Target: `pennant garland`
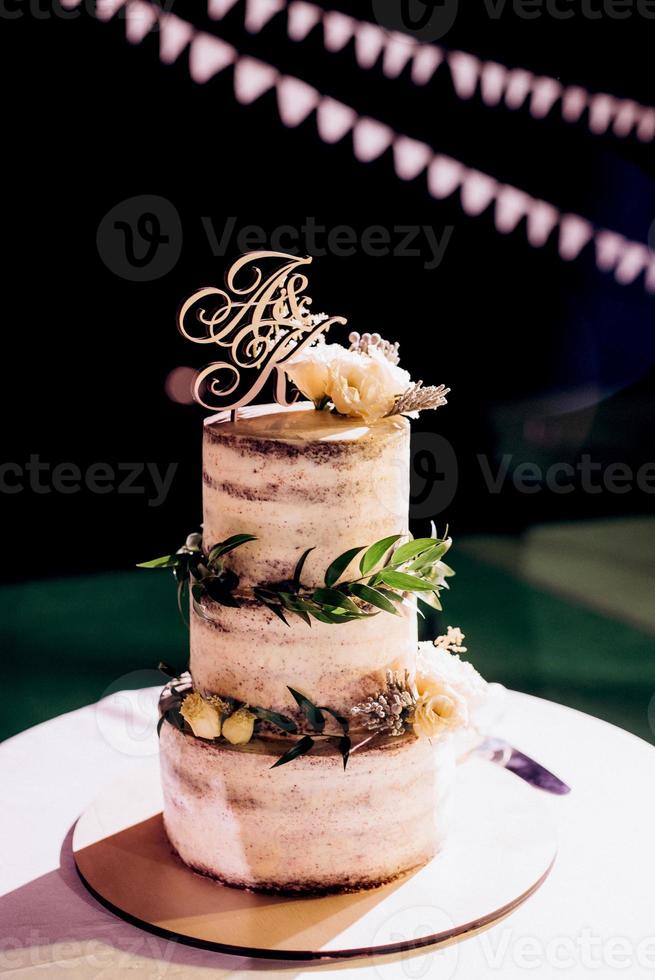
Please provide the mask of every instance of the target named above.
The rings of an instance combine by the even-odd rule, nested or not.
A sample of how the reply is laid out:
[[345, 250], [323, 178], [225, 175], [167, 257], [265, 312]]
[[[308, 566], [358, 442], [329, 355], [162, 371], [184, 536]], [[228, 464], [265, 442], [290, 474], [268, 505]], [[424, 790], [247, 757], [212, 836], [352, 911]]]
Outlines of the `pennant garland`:
[[[517, 110], [527, 103], [533, 119], [544, 119], [559, 100], [562, 120], [576, 124], [587, 109], [589, 130], [599, 136], [611, 128], [615, 136], [623, 139], [634, 132], [641, 142], [651, 142], [655, 137], [655, 108], [643, 106], [630, 99], [620, 99], [604, 93], [591, 93], [579, 86], [564, 86], [553, 78], [535, 75], [521, 68], [510, 69], [496, 62], [484, 61], [469, 53], [447, 50], [435, 45], [420, 43], [407, 34], [385, 30], [379, 25], [359, 20], [337, 11], [327, 11], [306, 0], [245, 0], [245, 26], [252, 33], [258, 32], [278, 13], [286, 11], [288, 37], [295, 41], [302, 41], [320, 23], [323, 29], [323, 42], [327, 52], [339, 52], [354, 38], [355, 58], [360, 68], [372, 69], [383, 54], [382, 69], [387, 78], [397, 78], [411, 60], [411, 78], [416, 85], [426, 85], [442, 63], [448, 68], [455, 93], [463, 101], [472, 98], [478, 90], [486, 106], [497, 106], [503, 101], [508, 109]], [[222, 19], [238, 0], [208, 0], [208, 12], [211, 19]]]
[[[575, 214], [562, 214], [556, 207], [447, 156], [435, 153], [429, 145], [396, 132], [378, 120], [358, 115], [354, 109], [320, 93], [301, 79], [282, 74], [269, 64], [239, 53], [234, 47], [214, 35], [196, 31], [192, 25], [144, 0], [98, 0], [98, 16], [105, 21], [125, 6], [126, 37], [134, 43], [140, 42], [157, 22], [160, 30], [160, 59], [171, 64], [189, 46], [189, 71], [194, 82], [205, 83], [232, 63], [234, 67], [234, 92], [239, 103], [248, 105], [275, 87], [280, 120], [288, 127], [298, 126], [315, 110], [318, 136], [326, 143], [336, 143], [352, 132], [354, 156], [362, 162], [372, 162], [392, 147], [394, 169], [400, 180], [413, 180], [425, 171], [429, 193], [436, 199], [444, 199], [459, 191], [461, 208], [470, 216], [480, 215], [493, 205], [493, 220], [498, 233], [511, 234], [525, 218], [527, 241], [534, 247], [543, 247], [557, 229], [559, 257], [568, 262], [574, 259], [593, 241], [597, 268], [604, 272], [613, 272], [618, 284], [630, 284], [644, 272], [644, 284], [649, 292], [655, 292], [655, 253], [645, 244], [626, 239], [617, 232], [595, 227], [587, 219]], [[554, 99], [554, 86], [545, 84], [531, 91], [540, 112]], [[460, 83], [470, 92], [471, 62], [466, 61], [466, 71], [460, 74]], [[486, 83], [495, 98], [503, 73], [498, 72], [494, 83]], [[608, 107], [606, 102], [596, 110], [597, 116], [607, 117]], [[79, 5], [82, 0], [65, 0], [70, 5]], [[230, 5], [230, 0], [219, 0], [223, 6]]]

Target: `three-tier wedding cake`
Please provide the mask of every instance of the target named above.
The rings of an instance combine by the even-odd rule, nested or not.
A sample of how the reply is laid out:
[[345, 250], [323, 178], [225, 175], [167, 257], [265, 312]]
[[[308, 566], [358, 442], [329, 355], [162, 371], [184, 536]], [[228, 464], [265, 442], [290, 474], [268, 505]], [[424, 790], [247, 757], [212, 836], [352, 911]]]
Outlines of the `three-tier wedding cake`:
[[[293, 271], [301, 260], [286, 256], [289, 268], [268, 280], [255, 276], [248, 288], [219, 293], [218, 314], [206, 314], [209, 290], [199, 292], [203, 305], [194, 315], [214, 340], [240, 324], [244, 309], [254, 310], [256, 355], [273, 353], [276, 368], [310, 401], [233, 408], [205, 420], [203, 447], [203, 528], [176, 553], [145, 565], [174, 568], [180, 594], [190, 593], [190, 671], [166, 685], [161, 702], [160, 739], [165, 828], [174, 850], [190, 868], [230, 885], [273, 892], [314, 893], [372, 888], [426, 863], [438, 852], [448, 827], [448, 805], [456, 766], [452, 732], [469, 726], [471, 710], [485, 698], [485, 681], [457, 655], [464, 650], [460, 631], [451, 629], [434, 643], [418, 644], [416, 602], [439, 606], [438, 596], [452, 570], [442, 561], [451, 541], [435, 536], [412, 538], [408, 531], [410, 428], [406, 415], [444, 404], [447, 390], [414, 384], [398, 364], [398, 349], [375, 335], [350, 335], [350, 348], [324, 342], [324, 317], [309, 314], [298, 296], [307, 281]], [[244, 366], [233, 347], [231, 363]]]

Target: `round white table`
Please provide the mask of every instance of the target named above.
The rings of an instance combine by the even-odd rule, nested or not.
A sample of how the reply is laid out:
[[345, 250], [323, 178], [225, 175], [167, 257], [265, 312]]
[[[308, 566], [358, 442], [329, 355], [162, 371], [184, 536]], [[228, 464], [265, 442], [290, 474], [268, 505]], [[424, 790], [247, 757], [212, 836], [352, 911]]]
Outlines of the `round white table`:
[[[309, 965], [246, 959], [196, 949], [149, 934], [115, 917], [92, 898], [78, 879], [71, 853], [71, 833], [75, 820], [113, 778], [127, 773], [158, 751], [154, 722], [159, 687], [115, 693], [99, 702], [34, 727], [0, 745], [0, 975], [11, 977], [109, 978], [119, 976], [158, 978], [235, 976], [264, 971], [280, 977], [307, 977], [315, 973], [372, 980], [433, 978], [437, 980], [536, 977], [651, 977], [655, 972], [655, 836], [655, 748], [614, 726], [562, 706], [510, 691], [505, 714], [493, 731], [552, 769], [574, 788], [568, 797], [540, 794], [559, 830], [559, 853], [553, 872], [536, 894], [505, 920], [450, 947], [422, 951], [402, 960]], [[480, 800], [480, 821], [486, 810]]]

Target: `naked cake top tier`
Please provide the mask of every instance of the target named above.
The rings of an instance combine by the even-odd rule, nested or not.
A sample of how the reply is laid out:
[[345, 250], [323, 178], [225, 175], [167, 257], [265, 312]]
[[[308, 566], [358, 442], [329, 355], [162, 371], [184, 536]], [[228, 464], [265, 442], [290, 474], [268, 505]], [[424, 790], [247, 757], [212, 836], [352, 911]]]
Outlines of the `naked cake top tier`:
[[248, 532], [258, 539], [233, 553], [231, 566], [239, 577], [241, 588], [290, 578], [302, 552], [313, 546], [304, 568], [303, 581], [310, 585], [322, 585], [324, 570], [335, 557], [349, 549], [360, 547], [388, 535], [406, 533], [408, 525], [410, 423], [400, 414], [370, 422], [315, 410], [312, 404], [304, 402], [285, 408], [273, 404], [241, 410], [235, 422], [227, 413], [207, 419], [204, 429], [203, 464], [203, 537], [205, 550], [234, 534]]

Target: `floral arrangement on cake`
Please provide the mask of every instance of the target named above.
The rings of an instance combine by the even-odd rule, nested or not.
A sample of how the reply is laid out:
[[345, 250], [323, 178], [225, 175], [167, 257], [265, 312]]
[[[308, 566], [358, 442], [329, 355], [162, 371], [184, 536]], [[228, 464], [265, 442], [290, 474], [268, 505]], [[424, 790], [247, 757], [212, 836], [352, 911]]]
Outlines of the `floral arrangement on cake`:
[[289, 358], [283, 366], [286, 374], [300, 392], [313, 402], [317, 410], [330, 409], [343, 416], [359, 417], [368, 422], [398, 414], [416, 417], [421, 410], [435, 409], [448, 403], [446, 397], [450, 390], [443, 385], [424, 387], [422, 382], [413, 382], [408, 372], [399, 366], [398, 342], [392, 344], [377, 334], [351, 332], [349, 336], [350, 347], [326, 343], [323, 334], [314, 345]]
[[[471, 664], [460, 659], [459, 654], [467, 651], [463, 645], [464, 635], [459, 628], [448, 626], [447, 632], [430, 643], [420, 644], [418, 668], [414, 678], [408, 672], [388, 671], [385, 688], [350, 708], [350, 719], [326, 706], [317, 706], [308, 697], [292, 688], [287, 689], [303, 715], [304, 723], [298, 723], [289, 716], [213, 694], [204, 694], [193, 689], [191, 676], [187, 673], [173, 679], [165, 688], [160, 705], [161, 714], [159, 728], [167, 721], [186, 734], [214, 743], [224, 741], [236, 746], [247, 744], [261, 725], [278, 729], [281, 736], [298, 736], [292, 747], [277, 759], [272, 769], [309, 753], [322, 738], [335, 742], [346, 769], [350, 754], [374, 739], [412, 735], [418, 738], [439, 739], [456, 730], [465, 728], [471, 723], [470, 710], [486, 692], [487, 684]], [[350, 726], [351, 719], [358, 723], [365, 736], [354, 744]], [[169, 674], [176, 673], [166, 665], [160, 663], [160, 669]], [[337, 730], [326, 730], [326, 724], [330, 719]]]
[[[388, 536], [367, 547], [349, 549], [334, 559], [324, 572], [324, 586], [316, 588], [304, 586], [301, 579], [305, 562], [313, 547], [306, 550], [300, 557], [290, 580], [256, 586], [247, 594], [266, 607], [288, 625], [286, 616], [296, 616], [311, 626], [312, 620], [332, 624], [342, 624], [383, 612], [398, 615], [398, 605], [406, 604], [410, 594], [434, 609], [441, 610], [439, 595], [442, 589], [448, 588], [447, 578], [456, 572], [442, 560], [452, 545], [451, 537], [438, 538], [433, 524], [433, 536], [411, 539], [399, 545], [400, 534]], [[179, 607], [182, 615], [186, 589], [190, 588], [195, 611], [208, 619], [205, 599], [227, 606], [238, 607], [243, 594], [238, 591], [239, 578], [224, 561], [231, 551], [257, 539], [251, 534], [237, 534], [204, 550], [201, 533], [192, 533], [175, 553], [141, 563], [137, 567], [152, 569], [172, 569], [177, 582]], [[357, 557], [360, 575], [355, 578], [344, 578], [344, 573]]]

